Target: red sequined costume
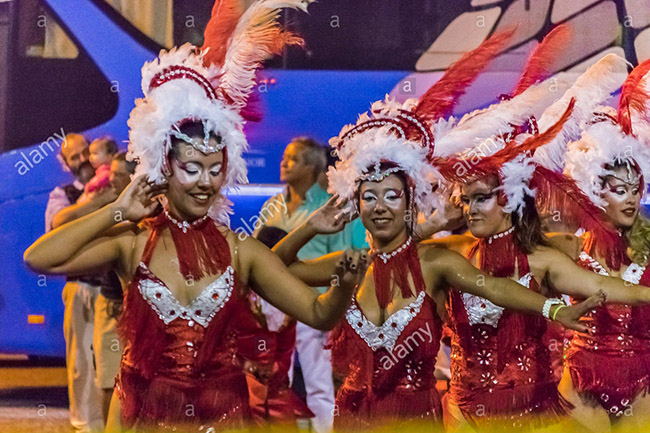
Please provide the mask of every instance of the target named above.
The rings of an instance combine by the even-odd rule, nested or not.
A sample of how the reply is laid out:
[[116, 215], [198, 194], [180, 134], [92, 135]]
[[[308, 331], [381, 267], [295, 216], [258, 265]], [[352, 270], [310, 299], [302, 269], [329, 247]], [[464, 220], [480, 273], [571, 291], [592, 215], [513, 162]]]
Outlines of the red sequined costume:
[[[452, 290], [448, 307], [449, 324], [452, 330], [451, 376], [449, 397], [452, 402], [457, 405], [468, 422], [480, 426], [495, 423], [504, 423], [511, 426], [529, 428], [553, 422], [568, 411], [570, 404], [562, 398], [557, 389], [558, 381], [552, 366], [553, 355], [546, 344], [547, 322], [542, 316], [530, 315], [507, 310], [494, 304], [488, 300], [471, 294]], [[516, 274], [521, 276], [517, 283], [539, 293], [539, 287], [530, 271], [527, 254], [518, 251], [511, 231], [503, 236], [480, 239], [468, 255], [469, 259], [479, 250], [480, 269], [496, 277], [507, 277]]]
[[[256, 424], [262, 425], [268, 422], [287, 424], [293, 423], [298, 418], [311, 418], [313, 414], [306, 405], [290, 387], [289, 382], [289, 370], [292, 366], [292, 357], [295, 349], [296, 333], [296, 319], [287, 318], [280, 328], [274, 331], [270, 330], [268, 325], [261, 316], [265, 315], [260, 311], [257, 316], [249, 307], [248, 313], [239, 318], [240, 325], [243, 329], [240, 333], [238, 340], [239, 352], [245, 363], [250, 397], [251, 413]], [[252, 307], [258, 305], [251, 300]], [[251, 293], [251, 299], [257, 296]]]
[[[240, 318], [249, 307], [241, 292], [234, 269], [229, 263], [221, 275], [215, 280], [188, 306], [181, 305], [165, 285], [148, 267], [155, 246], [164, 227], [168, 227], [160, 215], [151, 231], [140, 263], [129, 286], [119, 327], [125, 346], [116, 389], [121, 402], [121, 418], [124, 427], [138, 431], [181, 429], [185, 431], [200, 431], [212, 427], [217, 430], [244, 427], [250, 418], [248, 387], [237, 352], [237, 340]], [[227, 252], [227, 262], [230, 263], [230, 253], [225, 239], [221, 237], [220, 241]], [[211, 223], [210, 230], [215, 226], [213, 220], [207, 219], [204, 227]]]
[[[593, 310], [580, 320], [592, 330], [591, 334], [575, 332], [566, 356], [566, 361], [575, 389], [589, 396], [612, 415], [622, 416], [641, 393], [647, 392], [650, 382], [650, 306], [633, 306], [618, 304], [606, 304]], [[628, 260], [622, 264], [629, 265], [623, 274], [622, 279], [634, 284], [650, 285], [650, 271]], [[577, 263], [584, 268], [603, 275], [608, 275], [608, 271], [587, 252], [582, 251]], [[611, 249], [625, 252], [627, 248], [621, 237], [619, 246], [611, 245]]]
[[[441, 421], [442, 409], [439, 394], [435, 387], [436, 381], [433, 375], [442, 332], [442, 323], [437, 315], [435, 302], [425, 291], [425, 286], [416, 286], [417, 296], [413, 302], [393, 314], [379, 327], [366, 318], [358, 303], [354, 300], [343, 321], [335, 328], [330, 337], [334, 370], [346, 378], [337, 393], [334, 423], [335, 430], [357, 431], [383, 425], [390, 422], [431, 421], [433, 426]], [[419, 273], [419, 281], [423, 281], [418, 261], [417, 266], [410, 268], [411, 273]], [[417, 253], [414, 246], [408, 249]]]

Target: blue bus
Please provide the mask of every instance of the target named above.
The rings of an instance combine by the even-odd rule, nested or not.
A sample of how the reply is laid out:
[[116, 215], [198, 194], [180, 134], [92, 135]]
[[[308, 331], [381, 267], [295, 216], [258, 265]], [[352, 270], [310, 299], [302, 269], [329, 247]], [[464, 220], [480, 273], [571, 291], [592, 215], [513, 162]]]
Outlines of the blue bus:
[[[495, 30], [519, 24], [510, 46], [466, 93], [456, 110], [456, 115], [489, 104], [500, 94], [509, 92], [528, 54], [547, 31], [558, 23], [570, 22], [577, 39], [565, 52], [557, 69], [579, 72], [607, 52], [617, 52], [635, 63], [650, 56], [650, 11], [638, 1], [467, 0], [459, 3], [440, 0], [321, 0], [310, 7], [310, 14], [289, 11], [282, 16], [288, 26], [305, 37], [305, 49], [293, 49], [268, 63], [257, 88], [265, 118], [246, 127], [251, 149], [245, 156], [249, 165], [250, 185], [229, 193], [235, 204], [232, 228], [245, 226], [269, 196], [280, 191], [279, 167], [282, 151], [293, 135], [310, 135], [325, 143], [346, 123], [350, 123], [374, 101], [389, 94], [401, 100], [417, 96], [440, 77], [442, 71], [467, 50], [471, 50]], [[0, 353], [64, 357], [62, 278], [34, 274], [22, 262], [23, 251], [44, 232], [44, 213], [50, 190], [72, 180], [56, 159], [63, 135], [79, 131], [91, 139], [110, 134], [125, 148], [128, 137], [127, 120], [135, 99], [141, 96], [140, 70], [144, 62], [153, 59], [160, 49], [190, 41], [198, 46], [214, 0], [0, 0], [0, 259], [4, 271], [0, 280]]]

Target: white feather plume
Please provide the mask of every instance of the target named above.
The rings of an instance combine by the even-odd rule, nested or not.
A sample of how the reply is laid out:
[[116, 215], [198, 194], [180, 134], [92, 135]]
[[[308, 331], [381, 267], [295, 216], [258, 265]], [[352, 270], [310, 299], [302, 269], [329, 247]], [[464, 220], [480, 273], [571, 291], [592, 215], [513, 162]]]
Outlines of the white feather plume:
[[223, 66], [220, 71], [221, 75], [219, 85], [233, 101], [233, 105], [239, 109], [243, 108], [252, 89], [255, 85], [255, 74], [261, 63], [275, 54], [277, 49], [277, 38], [280, 27], [277, 20], [283, 8], [299, 9], [307, 13], [307, 7], [314, 0], [259, 0], [251, 5], [241, 17], [231, 37]]
[[532, 159], [527, 155], [522, 154], [510, 161], [503, 164], [500, 170], [502, 182], [498, 189], [502, 189], [507, 199], [507, 203], [503, 210], [504, 213], [511, 213], [517, 211], [520, 217], [523, 213], [523, 209], [524, 199], [526, 195], [534, 197], [535, 192], [528, 186], [535, 170], [535, 165]]
[[604, 208], [606, 203], [602, 196], [603, 191], [602, 178], [610, 172], [604, 168], [605, 164], [612, 164], [616, 162], [634, 161], [638, 164], [645, 179], [650, 179], [650, 149], [642, 141], [623, 133], [619, 126], [606, 121], [588, 126], [583, 132], [579, 141], [569, 143], [566, 155], [566, 163], [564, 169], [565, 174], [574, 179], [579, 188], [584, 192], [595, 205]]
[[573, 112], [560, 133], [554, 140], [538, 149], [534, 156], [535, 161], [541, 165], [553, 171], [562, 171], [564, 159], [568, 143], [579, 139], [584, 124], [591, 118], [593, 113], [598, 106], [605, 103], [612, 93], [622, 85], [627, 75], [627, 63], [625, 59], [615, 54], [610, 53], [588, 68], [565, 93], [562, 97], [545, 110], [538, 123], [541, 131], [556, 123], [565, 111], [570, 100], [575, 97], [576, 101]]
[[542, 111], [557, 98], [558, 92], [569, 86], [566, 75], [561, 74], [543, 82], [530, 87], [525, 91], [509, 100], [493, 104], [486, 109], [476, 110], [462, 117], [455, 126], [440, 136], [435, 137], [435, 156], [451, 156], [481, 145], [483, 141], [499, 135], [507, 133], [512, 130], [512, 125], [519, 125], [525, 123], [530, 116]]

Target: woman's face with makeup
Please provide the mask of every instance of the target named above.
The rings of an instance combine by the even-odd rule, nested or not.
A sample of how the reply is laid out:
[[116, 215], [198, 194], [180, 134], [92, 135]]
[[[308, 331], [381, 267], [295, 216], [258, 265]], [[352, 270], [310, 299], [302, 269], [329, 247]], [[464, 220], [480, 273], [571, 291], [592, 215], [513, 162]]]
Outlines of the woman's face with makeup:
[[[216, 198], [224, 181], [224, 173], [222, 169], [223, 157], [223, 151], [208, 154], [204, 154], [187, 143], [179, 143], [170, 156], [170, 162], [172, 174], [168, 179], [168, 188], [167, 197], [171, 210], [183, 219], [194, 219], [202, 217], [207, 214], [208, 210]], [[209, 143], [213, 146], [217, 145], [216, 139], [211, 138]], [[199, 141], [203, 137], [193, 137]]]
[[512, 225], [510, 215], [503, 212], [503, 206], [499, 205], [498, 200], [498, 194], [495, 190], [497, 181], [485, 179], [481, 179], [470, 183], [461, 185], [461, 193], [460, 197], [464, 219], [472, 235], [478, 238], [486, 238], [502, 232], [508, 229]]
[[633, 224], [639, 212], [640, 208], [641, 192], [639, 188], [639, 174], [633, 169], [628, 173], [627, 167], [620, 167], [613, 170], [614, 175], [607, 176], [604, 183], [602, 196], [606, 203], [605, 209], [606, 213], [614, 225], [619, 228], [624, 229], [630, 228]]
[[385, 244], [391, 241], [406, 229], [406, 219], [407, 201], [404, 183], [397, 175], [391, 174], [379, 182], [365, 181], [361, 183], [359, 190], [359, 212], [362, 223], [375, 239]]

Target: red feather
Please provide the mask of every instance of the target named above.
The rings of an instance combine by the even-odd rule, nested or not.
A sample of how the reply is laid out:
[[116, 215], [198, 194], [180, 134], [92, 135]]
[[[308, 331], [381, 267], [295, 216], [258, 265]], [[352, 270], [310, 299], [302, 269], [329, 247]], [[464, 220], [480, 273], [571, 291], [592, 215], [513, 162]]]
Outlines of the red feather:
[[568, 25], [561, 25], [556, 27], [544, 37], [542, 41], [533, 52], [527, 62], [523, 73], [512, 95], [514, 96], [518, 95], [537, 82], [545, 80], [552, 75], [555, 63], [562, 50], [567, 46], [573, 33]]
[[212, 9], [211, 17], [206, 27], [204, 34], [204, 43], [201, 49], [204, 50], [208, 48], [209, 50], [205, 55], [203, 61], [206, 66], [215, 65], [222, 65], [224, 61], [228, 45], [228, 41], [236, 28], [237, 24], [243, 13], [240, 0], [217, 0]]
[[619, 269], [621, 265], [627, 261], [626, 248], [617, 248], [621, 243], [620, 236], [615, 227], [608, 222], [603, 210], [598, 207], [582, 192], [573, 179], [568, 178], [561, 173], [554, 172], [541, 166], [537, 166], [530, 184], [531, 188], [535, 189], [536, 208], [540, 214], [552, 214], [560, 211], [561, 220], [564, 224], [575, 229], [581, 228], [590, 233], [587, 239], [590, 244], [585, 246], [585, 250], [589, 252], [594, 251], [598, 256], [606, 258], [608, 266], [612, 269]]
[[[503, 164], [511, 160], [520, 155], [528, 152], [532, 154], [538, 148], [546, 144], [552, 140], [561, 132], [564, 125], [571, 115], [573, 111], [575, 103], [575, 98], [572, 98], [560, 119], [552, 126], [542, 133], [529, 138], [519, 145], [507, 145], [503, 148], [492, 155], [484, 157], [477, 163], [467, 162], [462, 158], [450, 158], [444, 159], [440, 158], [435, 161], [441, 175], [452, 182], [457, 182], [478, 176], [482, 176], [497, 173]], [[462, 166], [463, 170], [459, 170]]]
[[631, 72], [622, 86], [618, 109], [618, 121], [623, 131], [627, 134], [632, 134], [631, 115], [631, 111], [647, 115], [646, 103], [650, 96], [647, 91], [643, 88], [642, 84], [644, 76], [650, 71], [650, 59], [639, 65]]
[[443, 76], [422, 95], [415, 110], [415, 114], [427, 120], [435, 120], [450, 113], [459, 97], [463, 95], [467, 88], [486, 67], [506, 45], [516, 31], [512, 29], [496, 33], [476, 48], [464, 55], [447, 69]]

